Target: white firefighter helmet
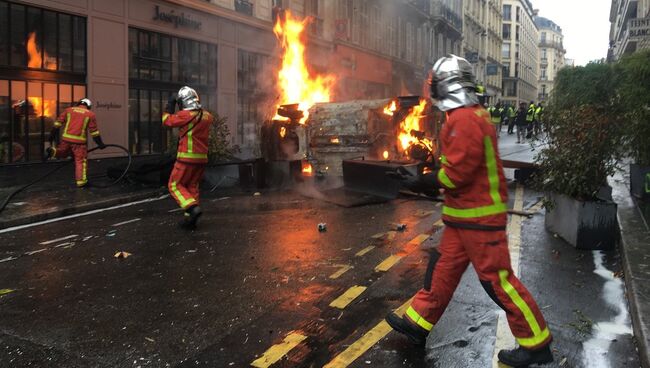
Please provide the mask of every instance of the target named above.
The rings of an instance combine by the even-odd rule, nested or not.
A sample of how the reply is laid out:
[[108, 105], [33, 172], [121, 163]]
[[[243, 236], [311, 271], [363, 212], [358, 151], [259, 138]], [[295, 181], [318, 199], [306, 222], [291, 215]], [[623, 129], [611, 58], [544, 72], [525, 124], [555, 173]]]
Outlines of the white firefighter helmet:
[[92, 104], [91, 100], [87, 98], [84, 98], [80, 100], [78, 104], [80, 105], [82, 104], [86, 105], [88, 109], [90, 109], [92, 108]]
[[434, 65], [428, 81], [431, 87], [431, 97], [437, 101], [437, 107], [442, 111], [446, 111], [465, 106], [470, 106], [480, 103], [476, 94], [476, 84], [471, 65], [467, 60], [452, 54], [450, 54], [439, 59]]
[[190, 87], [184, 85], [178, 92], [177, 96], [179, 104], [183, 110], [196, 110], [201, 108], [199, 97], [196, 91]]

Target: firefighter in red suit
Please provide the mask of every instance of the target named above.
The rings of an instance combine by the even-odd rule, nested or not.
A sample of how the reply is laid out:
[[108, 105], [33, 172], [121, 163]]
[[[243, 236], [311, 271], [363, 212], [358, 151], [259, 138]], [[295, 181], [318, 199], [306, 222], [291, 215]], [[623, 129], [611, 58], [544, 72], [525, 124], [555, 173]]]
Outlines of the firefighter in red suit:
[[[88, 98], [83, 98], [76, 106], [65, 109], [55, 122], [49, 138], [50, 146], [46, 150], [46, 159], [52, 158], [57, 158], [61, 159], [73, 156], [75, 163], [75, 177], [77, 187], [83, 187], [88, 184], [87, 175], [87, 131], [89, 131], [95, 142], [100, 149], [104, 149], [105, 146], [102, 140], [97, 126], [95, 114], [91, 111], [92, 103]], [[59, 129], [63, 126], [63, 133], [61, 137], [61, 143], [55, 148], [52, 143], [58, 135]]]
[[444, 189], [443, 221], [446, 225], [438, 249], [432, 254], [423, 288], [416, 295], [403, 317], [392, 313], [385, 318], [393, 329], [407, 336], [417, 344], [424, 344], [429, 333], [440, 319], [468, 265], [472, 264], [484, 289], [497, 305], [505, 311], [510, 328], [519, 345], [516, 349], [499, 351], [498, 357], [501, 362], [516, 367], [553, 362], [550, 346], [552, 337], [540, 310], [530, 293], [515, 275], [511, 265], [506, 232], [508, 192], [497, 145], [496, 131], [490, 120], [490, 114], [480, 105], [475, 93], [476, 86], [471, 65], [465, 60], [452, 54], [437, 61], [430, 76], [431, 94], [439, 109], [447, 113], [447, 120], [440, 133], [441, 150], [440, 169], [432, 175], [440, 188]]
[[[185, 219], [180, 223], [183, 228], [191, 229], [195, 228], [202, 211], [199, 205], [199, 185], [203, 177], [208, 158], [208, 140], [210, 128], [213, 122], [213, 116], [207, 111], [203, 110], [199, 102], [199, 97], [195, 90], [186, 86], [181, 88], [176, 96], [170, 96], [166, 109], [162, 116], [162, 121], [165, 126], [179, 129], [179, 136], [177, 156], [168, 184], [168, 188], [171, 195], [185, 212]], [[175, 113], [177, 103], [181, 110]]]

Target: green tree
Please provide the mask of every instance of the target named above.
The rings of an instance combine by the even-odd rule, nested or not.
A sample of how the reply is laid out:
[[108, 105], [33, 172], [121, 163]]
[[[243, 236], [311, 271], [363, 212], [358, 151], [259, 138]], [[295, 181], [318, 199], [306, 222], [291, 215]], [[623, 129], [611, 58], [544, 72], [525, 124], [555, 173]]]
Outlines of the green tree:
[[599, 62], [580, 67], [563, 69], [559, 72], [555, 82], [552, 99], [547, 109], [544, 129], [546, 133], [543, 139], [545, 146], [535, 158], [541, 170], [537, 176], [537, 185], [541, 190], [563, 194], [581, 200], [593, 200], [601, 187], [606, 183], [606, 178], [614, 173], [616, 166], [622, 155], [622, 109], [617, 92], [617, 77], [612, 65]]
[[622, 59], [616, 64], [615, 69], [619, 77], [618, 90], [621, 102], [625, 109], [624, 114], [626, 122], [626, 132], [625, 137], [626, 149], [636, 164], [650, 167], [650, 50], [642, 50]]

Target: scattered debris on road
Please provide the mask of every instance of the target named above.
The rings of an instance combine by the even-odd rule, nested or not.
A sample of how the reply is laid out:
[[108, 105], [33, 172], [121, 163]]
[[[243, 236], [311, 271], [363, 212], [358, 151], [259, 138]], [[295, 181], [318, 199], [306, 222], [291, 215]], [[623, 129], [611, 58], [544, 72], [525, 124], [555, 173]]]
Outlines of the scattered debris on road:
[[0, 296], [5, 295], [11, 293], [15, 291], [14, 289], [10, 289], [6, 288], [4, 289], [0, 289]]
[[124, 251], [119, 251], [115, 253], [114, 257], [120, 259], [125, 259], [132, 255], [131, 253]]
[[327, 229], [327, 224], [325, 223], [319, 223], [318, 226], [318, 231], [321, 232], [325, 232]]

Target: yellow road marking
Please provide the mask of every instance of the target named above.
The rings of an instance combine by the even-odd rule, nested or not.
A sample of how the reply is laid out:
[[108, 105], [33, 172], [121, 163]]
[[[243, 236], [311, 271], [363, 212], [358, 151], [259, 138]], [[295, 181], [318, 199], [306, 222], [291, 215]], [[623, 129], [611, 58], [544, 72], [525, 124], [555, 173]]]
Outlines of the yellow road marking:
[[353, 266], [349, 265], [341, 265], [339, 269], [331, 275], [328, 277], [331, 279], [336, 279], [342, 275], [349, 270], [353, 268]]
[[441, 207], [442, 206], [442, 202], [438, 202], [437, 204], [436, 202], [436, 207]]
[[396, 255], [391, 255], [383, 261], [377, 266], [375, 268], [375, 272], [384, 272], [388, 271], [388, 270], [402, 259], [402, 256]]
[[364, 255], [369, 252], [375, 248], [375, 246], [369, 246], [361, 250], [355, 254], [358, 257], [360, 257]]
[[420, 234], [411, 240], [407, 245], [419, 245], [428, 239], [431, 236], [428, 234]]
[[381, 232], [383, 233], [378, 233], [371, 236], [371, 238], [375, 239], [379, 239], [383, 238], [387, 233], [385, 232]]
[[265, 368], [269, 367], [278, 361], [283, 357], [291, 350], [308, 337], [295, 332], [292, 332], [284, 338], [283, 342], [272, 346], [259, 358], [252, 362], [251, 366], [259, 368]]
[[[500, 350], [512, 348], [516, 345], [516, 341], [509, 328], [505, 313], [500, 311], [498, 315], [497, 328], [492, 363], [493, 368], [507, 367], [498, 361], [497, 355]], [[511, 216], [507, 227], [508, 241], [512, 268], [515, 275], [519, 276], [519, 262], [521, 239], [522, 216]], [[521, 184], [516, 186], [515, 197], [513, 209], [519, 211], [523, 210], [523, 200], [524, 188]]]
[[330, 306], [335, 308], [344, 309], [348, 305], [361, 294], [366, 290], [366, 286], [360, 286], [356, 285], [350, 288], [336, 299], [330, 303]]
[[440, 219], [434, 223], [434, 226], [440, 227], [444, 226], [444, 223], [442, 219]]
[[[345, 350], [323, 367], [326, 368], [343, 368], [347, 367], [368, 350], [392, 331], [392, 328], [383, 320], [352, 344]], [[399, 315], [402, 315], [411, 303], [412, 299], [410, 299], [394, 312]]]
[[396, 231], [390, 231], [386, 233], [387, 235], [386, 239], [389, 241], [390, 241], [394, 240], [396, 235]]

